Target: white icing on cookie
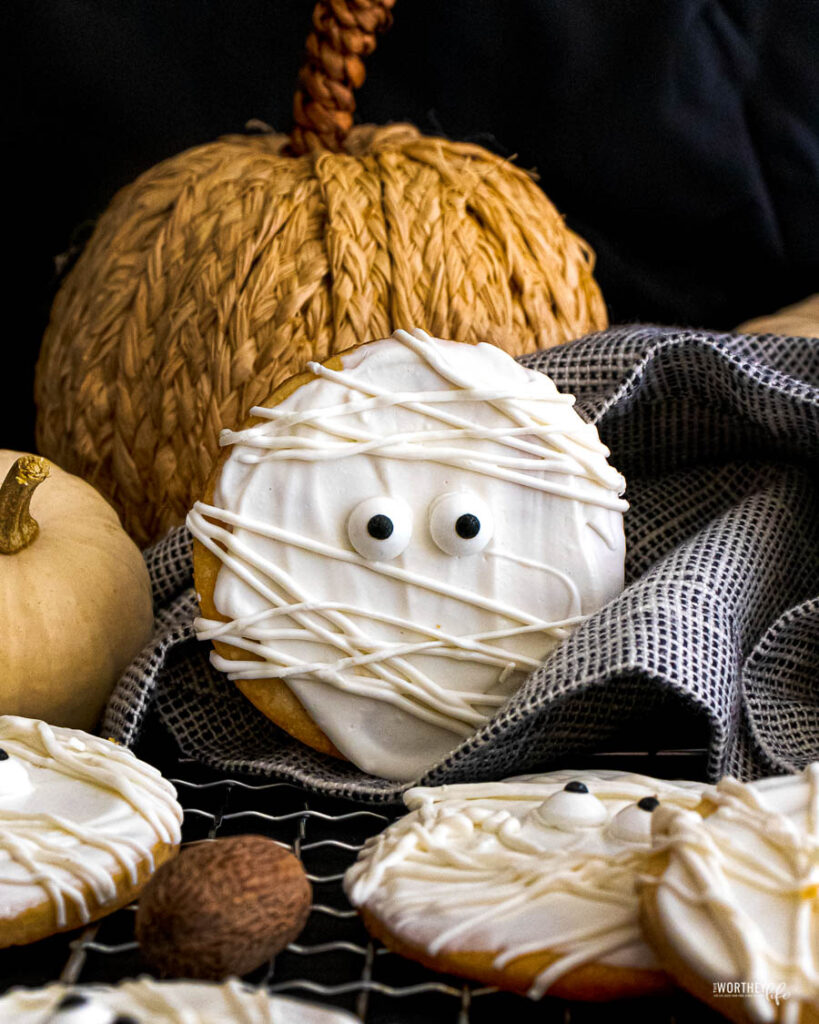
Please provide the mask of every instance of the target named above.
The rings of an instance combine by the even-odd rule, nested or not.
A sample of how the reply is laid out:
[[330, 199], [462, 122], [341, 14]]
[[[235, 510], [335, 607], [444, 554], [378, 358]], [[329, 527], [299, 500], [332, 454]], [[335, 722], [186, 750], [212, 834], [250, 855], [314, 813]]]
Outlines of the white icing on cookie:
[[30, 793], [32, 789], [32, 784], [25, 766], [19, 758], [10, 757], [6, 751], [0, 748], [0, 799], [20, 797]]
[[[663, 807], [653, 817], [654, 844], [669, 851], [669, 865], [660, 880], [650, 880], [656, 887], [657, 907], [665, 939], [696, 975], [710, 982], [745, 982], [761, 986], [764, 991], [748, 994], [743, 1000], [743, 1010], [754, 1021], [798, 1021], [802, 1001], [819, 1010], [819, 762], [798, 775], [778, 777], [744, 785], [730, 778], [722, 779], [711, 799], [718, 809], [707, 817]], [[763, 992], [779, 993], [779, 1008]]]
[[72, 906], [85, 921], [91, 913], [85, 893], [87, 887], [102, 904], [117, 897], [112, 873], [124, 871], [132, 884], [137, 884], [140, 864], [153, 865], [153, 849], [158, 843], [179, 844], [182, 811], [175, 798], [175, 789], [157, 770], [141, 761], [125, 748], [74, 729], [52, 727], [41, 721], [5, 715], [0, 718], [0, 746], [9, 756], [0, 766], [0, 775], [13, 763], [26, 783], [0, 788], [0, 920], [10, 920], [47, 899], [53, 903], [58, 926], [65, 924], [67, 906]]
[[[274, 996], [233, 979], [221, 984], [187, 981], [158, 982], [146, 977], [133, 981], [126, 981], [114, 987], [91, 985], [68, 989], [59, 984], [36, 990], [16, 989], [0, 998], [0, 1024], [13, 1021], [22, 1024], [112, 1024], [118, 1015], [126, 1015], [138, 1024], [354, 1024], [358, 1019], [344, 1011], [281, 996]], [[66, 1000], [73, 1005], [60, 1009], [60, 1003]]]
[[[224, 431], [220, 442], [233, 448], [219, 475], [211, 506], [199, 501], [187, 518], [191, 533], [222, 561], [213, 595], [215, 606], [230, 622], [196, 620], [199, 639], [224, 641], [252, 656], [245, 660], [211, 659], [230, 679], [284, 679], [317, 724], [349, 759], [366, 771], [398, 780], [415, 778], [486, 721], [564, 636], [622, 589], [623, 579], [622, 477], [605, 461], [608, 454], [594, 426], [583, 422], [547, 376], [524, 368], [497, 347], [433, 340], [421, 331], [398, 332], [391, 338], [365, 345], [342, 357], [343, 370], [308, 364], [315, 377], [274, 407], [251, 410], [262, 422], [244, 431]], [[393, 502], [399, 508], [392, 532], [382, 519]]]
[[[345, 877], [344, 888], [353, 905], [366, 908], [398, 939], [435, 955], [442, 952], [494, 952], [498, 968], [527, 953], [550, 949], [558, 960], [538, 977], [529, 995], [539, 997], [572, 968], [594, 962], [659, 970], [657, 962], [641, 938], [635, 882], [651, 849], [648, 840], [627, 841], [612, 828], [617, 816], [649, 796], [676, 807], [693, 808], [699, 804], [703, 787], [693, 783], [673, 783], [615, 771], [560, 771], [499, 782], [410, 789], [404, 799], [412, 812], [369, 841]], [[553, 800], [560, 808], [554, 824], [548, 823]], [[649, 820], [653, 812], [637, 809]]]

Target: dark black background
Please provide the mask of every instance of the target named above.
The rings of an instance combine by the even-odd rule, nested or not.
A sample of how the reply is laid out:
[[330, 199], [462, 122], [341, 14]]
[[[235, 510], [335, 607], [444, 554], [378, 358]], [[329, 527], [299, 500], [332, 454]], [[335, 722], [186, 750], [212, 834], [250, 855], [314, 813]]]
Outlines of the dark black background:
[[[361, 121], [411, 120], [429, 132], [478, 141], [538, 171], [542, 185], [571, 224], [598, 252], [598, 275], [613, 321], [640, 320], [724, 328], [797, 299], [819, 287], [819, 4], [807, 0], [397, 0], [394, 26], [370, 61], [357, 115]], [[33, 447], [32, 371], [55, 285], [53, 261], [104, 207], [114, 191], [159, 159], [260, 118], [278, 129], [289, 129], [292, 90], [310, 20], [310, 0], [13, 0], [4, 34], [10, 80], [5, 136], [12, 267], [7, 301], [3, 416], [0, 447]]]

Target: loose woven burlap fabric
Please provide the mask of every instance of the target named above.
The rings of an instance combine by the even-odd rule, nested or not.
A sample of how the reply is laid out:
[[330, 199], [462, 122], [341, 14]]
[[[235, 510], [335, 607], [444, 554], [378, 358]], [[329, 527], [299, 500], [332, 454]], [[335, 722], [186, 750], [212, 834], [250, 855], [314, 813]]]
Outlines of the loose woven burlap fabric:
[[[419, 780], [426, 784], [501, 778], [538, 768], [558, 758], [626, 741], [635, 749], [707, 745], [710, 776], [730, 772], [744, 778], [798, 769], [819, 756], [819, 339], [719, 335], [654, 327], [625, 327], [594, 334], [571, 344], [521, 359], [576, 395], [580, 412], [596, 423], [628, 485], [626, 588], [621, 596], [587, 619], [530, 677], [493, 719]], [[185, 529], [178, 529], [145, 554], [156, 591], [157, 629], [150, 647], [131, 666], [112, 695], [103, 732], [132, 745], [150, 708], [154, 707], [185, 753], [226, 772], [240, 770], [295, 781], [332, 794], [381, 801], [397, 800], [405, 786], [366, 775], [351, 765], [313, 752], [272, 726], [208, 661], [209, 645], [195, 641], [191, 624], [197, 608], [191, 585], [191, 543]]]

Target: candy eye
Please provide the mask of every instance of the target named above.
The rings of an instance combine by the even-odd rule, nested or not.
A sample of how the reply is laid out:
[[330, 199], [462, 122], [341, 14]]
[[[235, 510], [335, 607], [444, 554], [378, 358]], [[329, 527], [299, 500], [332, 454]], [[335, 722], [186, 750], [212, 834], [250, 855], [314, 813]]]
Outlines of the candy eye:
[[356, 551], [363, 557], [372, 561], [389, 561], [403, 552], [409, 543], [412, 531], [412, 513], [407, 503], [400, 499], [382, 496], [365, 500], [355, 507], [349, 517], [347, 527], [349, 539]]
[[127, 1024], [137, 1024], [136, 1019], [125, 1015], [115, 1015], [113, 1011], [100, 1003], [90, 999], [87, 995], [77, 992], [69, 992], [58, 1002], [52, 1014], [48, 1019], [48, 1024]]
[[430, 508], [429, 519], [430, 533], [437, 546], [446, 553], [455, 556], [463, 556], [478, 553], [485, 547], [491, 538], [494, 524], [490, 509], [482, 499], [468, 492], [451, 492], [439, 496], [433, 502]]
[[25, 766], [18, 760], [9, 756], [5, 750], [0, 749], [0, 796], [15, 797], [29, 793], [33, 788]]
[[652, 813], [659, 804], [659, 800], [653, 796], [643, 797], [639, 802], [624, 807], [614, 816], [609, 831], [613, 837], [630, 842], [649, 843], [651, 839], [651, 819]]
[[607, 820], [608, 814], [606, 808], [599, 799], [589, 792], [587, 786], [579, 781], [571, 781], [561, 790], [554, 793], [543, 802], [537, 810], [539, 817], [548, 825], [566, 831], [572, 831], [578, 828], [589, 828], [599, 826]]

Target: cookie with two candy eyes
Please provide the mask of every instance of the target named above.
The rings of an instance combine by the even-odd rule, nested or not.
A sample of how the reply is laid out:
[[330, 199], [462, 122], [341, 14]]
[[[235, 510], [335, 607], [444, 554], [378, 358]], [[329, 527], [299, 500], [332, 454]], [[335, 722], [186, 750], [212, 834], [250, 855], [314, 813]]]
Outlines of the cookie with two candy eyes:
[[489, 719], [564, 636], [623, 589], [623, 478], [607, 463], [608, 449], [547, 376], [523, 367], [496, 346], [437, 340], [420, 331], [399, 332], [341, 354], [281, 385], [239, 430], [222, 432], [223, 453], [204, 495], [187, 517], [194, 544], [195, 583], [202, 611], [195, 628], [200, 639], [214, 643], [213, 661], [267, 717], [313, 748], [348, 759], [372, 774], [400, 780], [415, 779]]
[[132, 901], [157, 867], [174, 855], [179, 847], [182, 812], [171, 783], [125, 748], [76, 729], [49, 726], [43, 721], [3, 715], [0, 719], [0, 947], [23, 944], [88, 923]]
[[737, 1023], [766, 1022], [782, 1024], [817, 1024], [819, 1020], [819, 762], [796, 775], [780, 776], [746, 784], [724, 777], [695, 810], [665, 807], [654, 814], [654, 839], [657, 850], [646, 873], [641, 896], [643, 926], [664, 965], [681, 985]]
[[344, 1011], [283, 996], [274, 996], [233, 979], [221, 984], [186, 981], [157, 981], [144, 977], [114, 986], [86, 985], [69, 988], [55, 984], [42, 989], [15, 989], [0, 998], [0, 1024], [152, 1024], [291, 1024], [355, 1024], [356, 1018]]
[[705, 786], [696, 783], [669, 782], [617, 771], [559, 771], [496, 782], [410, 789], [404, 797], [410, 813], [367, 842], [345, 877], [344, 889], [371, 932], [393, 950], [434, 968], [539, 997], [546, 993], [579, 1000], [601, 1000], [659, 992], [669, 986], [669, 979], [641, 934], [636, 883], [650, 856], [652, 818], [662, 806], [689, 809], [699, 806]]

